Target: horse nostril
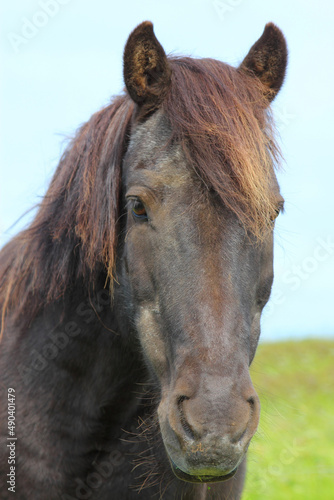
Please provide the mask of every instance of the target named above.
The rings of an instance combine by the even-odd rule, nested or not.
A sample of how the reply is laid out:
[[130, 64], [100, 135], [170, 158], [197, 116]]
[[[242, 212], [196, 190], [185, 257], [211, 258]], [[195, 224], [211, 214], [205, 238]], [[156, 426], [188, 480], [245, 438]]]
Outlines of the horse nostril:
[[179, 396], [177, 402], [178, 405], [181, 405], [182, 404], [184, 400], [188, 400], [191, 399], [187, 396]]
[[195, 440], [196, 438], [196, 434], [191, 427], [186, 418], [184, 411], [183, 405], [184, 401], [186, 401], [190, 399], [189, 397], [182, 395], [184, 396], [179, 396], [177, 399], [177, 403], [179, 414], [181, 424], [183, 429], [190, 439]]
[[256, 394], [249, 397], [248, 396], [247, 403], [249, 404], [250, 408], [250, 418], [254, 420], [258, 419], [260, 410], [260, 406], [258, 398]]
[[251, 408], [251, 411], [253, 411], [255, 406], [255, 398], [252, 396], [248, 398], [247, 401], [249, 404]]

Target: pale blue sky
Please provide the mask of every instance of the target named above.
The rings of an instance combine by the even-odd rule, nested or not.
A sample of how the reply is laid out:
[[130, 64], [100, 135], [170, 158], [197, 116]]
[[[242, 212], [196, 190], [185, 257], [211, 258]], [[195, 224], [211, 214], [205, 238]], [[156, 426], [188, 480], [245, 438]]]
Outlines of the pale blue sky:
[[265, 311], [262, 326], [264, 340], [290, 337], [334, 335], [333, 291], [334, 261], [333, 187], [334, 183], [333, 123], [334, 109], [333, 89], [334, 73], [334, 3], [329, 1], [285, 0], [279, 2], [259, 0], [202, 0], [136, 1], [114, 2], [103, 0], [17, 0], [1, 3], [1, 140], [0, 144], [1, 176], [1, 244], [5, 242], [31, 219], [28, 215], [12, 228], [12, 224], [43, 195], [58, 161], [67, 136], [71, 136], [78, 127], [122, 89], [122, 51], [128, 35], [137, 24], [146, 19], [153, 21], [156, 34], [167, 52], [216, 58], [235, 65], [239, 63], [262, 32], [266, 22], [273, 21], [282, 29], [287, 39], [290, 54], [288, 72], [284, 87], [273, 106], [281, 138], [280, 142], [285, 158], [284, 171], [278, 176], [286, 202], [286, 213], [277, 221], [275, 252], [275, 281], [272, 300]]

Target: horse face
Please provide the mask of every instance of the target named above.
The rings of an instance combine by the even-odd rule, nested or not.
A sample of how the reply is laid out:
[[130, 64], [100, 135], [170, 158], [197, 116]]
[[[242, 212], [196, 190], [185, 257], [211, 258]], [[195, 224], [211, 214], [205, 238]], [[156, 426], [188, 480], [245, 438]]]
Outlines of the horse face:
[[273, 275], [272, 265], [273, 255], [271, 234], [260, 244], [255, 244], [237, 220], [191, 171], [178, 145], [165, 146], [170, 133], [168, 123], [160, 111], [135, 129], [124, 163], [124, 179], [128, 211], [123, 263], [125, 279], [129, 282], [133, 318], [147, 362], [158, 379], [161, 387], [161, 399], [158, 411], [160, 426], [166, 450], [176, 475], [184, 479], [194, 481], [222, 480], [231, 476], [243, 458], [251, 438], [256, 430], [259, 418], [259, 401], [251, 382], [248, 369], [256, 349], [260, 328], [260, 313], [269, 296]]
[[[270, 230], [258, 240], [246, 232], [235, 212], [227, 207], [213, 189], [208, 189], [204, 180], [190, 164], [191, 151], [180, 144], [171, 130], [166, 103], [177, 83], [163, 49], [153, 33], [152, 23], [146, 22], [138, 26], [129, 37], [124, 53], [124, 77], [127, 90], [136, 105], [130, 143], [123, 164], [123, 184], [128, 208], [126, 233], [123, 252], [123, 279], [127, 284], [132, 317], [146, 359], [161, 387], [161, 397], [158, 409], [159, 423], [166, 451], [175, 474], [182, 479], [193, 482], [221, 481], [232, 476], [243, 459], [251, 438], [256, 430], [259, 418], [259, 400], [250, 380], [249, 367], [255, 353], [260, 330], [260, 314], [269, 296], [273, 277], [273, 242]], [[237, 72], [240, 77], [243, 105], [254, 106], [263, 100], [265, 107], [275, 97], [284, 79], [287, 53], [284, 37], [277, 27], [268, 23], [262, 36], [250, 50]], [[201, 91], [195, 104], [191, 85], [182, 91], [184, 99], [175, 107], [180, 124], [189, 103], [196, 109], [198, 124], [206, 115], [209, 102], [200, 98], [208, 92], [203, 74], [195, 81]], [[193, 132], [191, 116], [187, 139], [192, 134], [193, 151], [195, 140], [221, 148], [223, 143], [215, 140], [215, 128], [208, 124], [204, 133]], [[265, 129], [264, 106], [256, 116], [256, 124], [240, 117], [244, 111], [242, 106], [230, 124], [242, 121], [243, 127]], [[215, 122], [216, 129], [220, 129], [225, 111], [233, 105], [233, 84], [230, 95]], [[272, 191], [270, 197], [279, 200], [278, 186], [273, 171], [265, 180]], [[226, 89], [223, 84], [209, 103], [215, 109]], [[238, 132], [233, 128], [233, 147], [239, 152]], [[257, 85], [257, 96], [250, 97], [249, 87]], [[208, 62], [212, 79], [218, 78], [212, 65]], [[259, 146], [256, 140], [248, 141], [256, 152]], [[248, 163], [245, 172], [252, 171], [248, 156], [242, 157]], [[252, 180], [262, 193], [258, 180], [254, 176]], [[262, 139], [269, 148], [274, 144]], [[257, 206], [261, 212], [261, 201]]]

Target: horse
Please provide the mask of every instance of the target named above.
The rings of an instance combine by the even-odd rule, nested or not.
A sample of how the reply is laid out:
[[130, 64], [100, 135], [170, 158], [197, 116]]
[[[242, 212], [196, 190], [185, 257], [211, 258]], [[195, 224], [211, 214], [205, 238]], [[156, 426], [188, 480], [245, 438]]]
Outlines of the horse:
[[277, 26], [269, 22], [238, 68], [209, 58], [168, 56], [154, 34], [152, 22], [145, 21], [131, 32], [124, 50], [124, 91], [80, 128], [62, 156], [49, 187], [31, 224], [4, 247], [1, 253], [1, 342], [0, 357], [1, 387], [1, 498], [48, 500], [240, 499], [244, 485], [247, 449], [259, 423], [260, 403], [248, 373], [259, 340], [261, 312], [269, 297], [273, 279], [273, 234], [275, 219], [284, 206], [275, 171], [282, 159], [269, 106], [282, 86], [288, 57], [285, 38]]

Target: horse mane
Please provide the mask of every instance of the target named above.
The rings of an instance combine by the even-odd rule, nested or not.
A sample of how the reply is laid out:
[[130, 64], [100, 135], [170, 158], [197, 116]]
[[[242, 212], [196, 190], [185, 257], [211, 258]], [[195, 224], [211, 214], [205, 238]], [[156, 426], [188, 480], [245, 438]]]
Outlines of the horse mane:
[[40, 205], [36, 216], [29, 227], [8, 243], [2, 251], [0, 259], [0, 301], [2, 309], [2, 329], [3, 329], [6, 310], [14, 309], [13, 314], [15, 319], [22, 317], [26, 325], [33, 319], [41, 306], [62, 297], [65, 292], [76, 280], [82, 278], [88, 283], [99, 268], [105, 267], [107, 275], [112, 276], [117, 242], [117, 223], [120, 213], [121, 181], [121, 167], [127, 144], [134, 105], [129, 96], [124, 95], [114, 99], [111, 105], [94, 114], [89, 121], [82, 126], [67, 148], [60, 161], [47, 192]]
[[[22, 317], [27, 325], [43, 305], [58, 299], [80, 278], [89, 283], [99, 269], [103, 269], [111, 285], [114, 275], [121, 193], [122, 162], [130, 135], [131, 124], [136, 112], [136, 104], [125, 94], [115, 98], [109, 106], [94, 114], [88, 122], [81, 127], [63, 155], [46, 194], [31, 225], [6, 245], [0, 256], [0, 302], [2, 309], [2, 332], [6, 311], [11, 311], [14, 318]], [[270, 117], [267, 112], [268, 101], [264, 96], [262, 84], [255, 78], [225, 64], [211, 59], [171, 58], [172, 78], [171, 86], [162, 108], [171, 125], [173, 138], [181, 144], [191, 166], [209, 189], [214, 190], [228, 207], [237, 215], [242, 224], [259, 238], [263, 235], [276, 208], [272, 193], [272, 165], [277, 163], [279, 151], [274, 139]]]

